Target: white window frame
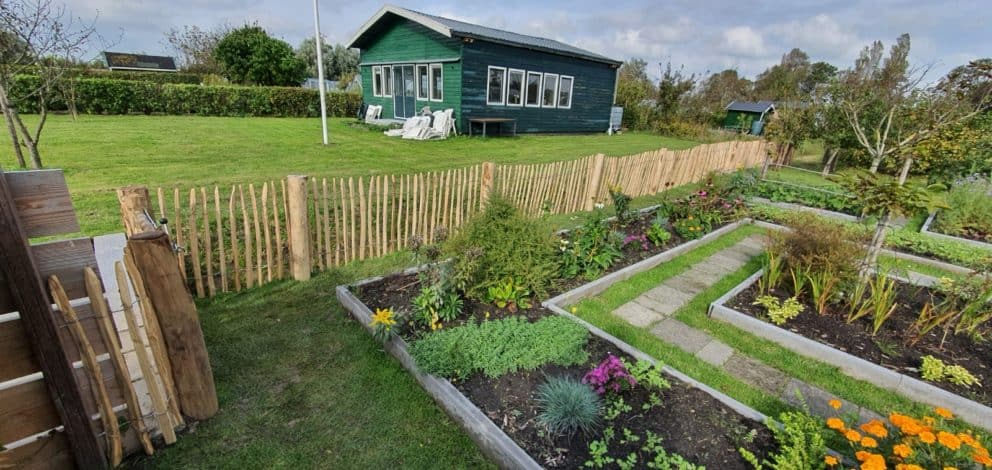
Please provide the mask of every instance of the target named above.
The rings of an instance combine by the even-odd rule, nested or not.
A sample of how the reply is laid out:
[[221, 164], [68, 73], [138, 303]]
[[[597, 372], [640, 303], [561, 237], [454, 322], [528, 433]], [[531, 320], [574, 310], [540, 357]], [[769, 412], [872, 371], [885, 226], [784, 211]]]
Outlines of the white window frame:
[[[372, 84], [373, 96], [378, 97], [382, 97], [382, 85], [383, 75], [381, 66], [372, 66]], [[376, 80], [378, 75], [378, 81]]]
[[[415, 64], [416, 88], [416, 100], [421, 101], [428, 101], [430, 94], [430, 71], [429, 64]], [[422, 68], [425, 70], [427, 79], [426, 83], [422, 83], [422, 76], [420, 72]], [[427, 86], [427, 94], [423, 96], [421, 94], [423, 84]]]
[[[558, 90], [556, 94], [557, 104], [559, 109], [571, 109], [574, 97], [574, 82], [575, 80], [573, 76], [565, 75], [560, 75], [558, 82]], [[570, 84], [568, 92], [568, 106], [560, 106], [560, 102], [562, 81], [567, 78]]]
[[387, 98], [392, 98], [393, 80], [393, 69], [391, 65], [383, 65], [382, 68], [383, 83], [381, 96]]
[[[429, 64], [428, 68], [429, 92], [430, 101], [435, 102], [439, 102], [443, 101], [444, 94], [443, 87], [443, 74], [444, 76], [443, 68], [443, 64], [437, 63]], [[440, 96], [435, 97], [435, 92], [437, 89], [433, 71], [436, 69], [440, 71]]]
[[[542, 82], [541, 97], [541, 107], [546, 108], [553, 108], [557, 107], [558, 82], [559, 75], [554, 73], [544, 73]], [[550, 105], [545, 103], [544, 96], [545, 98], [545, 91], [548, 84], [549, 79], [554, 80], [554, 89], [552, 95], [553, 102]]]
[[[504, 101], [506, 106], [521, 107], [525, 104], [525, 97], [526, 79], [527, 75], [526, 70], [509, 68], [506, 74], [505, 94]], [[520, 102], [516, 104], [509, 103], [510, 81], [510, 76], [514, 73], [518, 73], [522, 75], [521, 79]]]
[[[507, 71], [506, 67], [492, 66], [487, 66], [486, 85], [486, 104], [493, 106], [504, 106], [506, 101], [507, 79]], [[498, 102], [490, 101], [490, 79], [492, 70], [497, 70], [502, 72], [503, 80], [502, 78], [501, 84], [502, 88], [500, 92], [500, 101]]]
[[[541, 107], [543, 92], [543, 73], [535, 71], [528, 71], [525, 76], [524, 89], [524, 103], [526, 107], [538, 108]], [[532, 76], [537, 76], [538, 80], [537, 97], [536, 103], [532, 104], [529, 103], [529, 78]]]

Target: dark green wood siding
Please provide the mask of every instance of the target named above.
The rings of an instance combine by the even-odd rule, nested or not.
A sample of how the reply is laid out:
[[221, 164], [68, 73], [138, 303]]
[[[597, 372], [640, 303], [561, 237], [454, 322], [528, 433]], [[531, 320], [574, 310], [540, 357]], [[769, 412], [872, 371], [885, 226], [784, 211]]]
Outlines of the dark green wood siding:
[[750, 122], [761, 120], [761, 113], [748, 112], [742, 111], [728, 111], [724, 123], [724, 127], [729, 128], [739, 128], [742, 124], [741, 119], [745, 120], [743, 122], [750, 130]]
[[[608, 126], [616, 76], [616, 69], [607, 64], [477, 40], [463, 46], [462, 65], [462, 111], [458, 129], [467, 130], [467, 119], [474, 117], [504, 117], [517, 119], [518, 132], [605, 132]], [[536, 108], [486, 104], [487, 66], [494, 66], [574, 76], [572, 109]]]
[[[433, 60], [456, 59], [460, 58], [462, 45], [459, 39], [445, 37], [423, 26], [404, 19], [393, 18], [385, 21], [377, 39], [360, 52], [362, 64], [394, 63], [400, 65]], [[430, 106], [432, 110], [454, 108], [456, 120], [460, 114], [462, 65], [460, 61], [443, 62], [443, 101], [417, 100], [418, 109], [423, 106]], [[382, 118], [390, 118], [394, 117], [393, 98], [377, 97], [373, 96], [371, 65], [362, 65], [361, 69], [363, 96], [365, 103], [383, 106]]]

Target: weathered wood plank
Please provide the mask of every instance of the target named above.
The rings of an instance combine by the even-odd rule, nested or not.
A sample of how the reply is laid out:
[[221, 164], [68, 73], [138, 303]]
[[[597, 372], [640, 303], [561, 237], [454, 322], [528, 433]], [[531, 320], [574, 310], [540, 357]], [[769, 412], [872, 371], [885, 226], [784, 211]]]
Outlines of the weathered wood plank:
[[0, 323], [0, 359], [0, 382], [6, 381], [33, 373], [41, 370], [34, 356], [23, 325], [20, 318]]
[[50, 276], [55, 275], [59, 277], [70, 299], [82, 298], [86, 296], [83, 274], [83, 268], [90, 267], [98, 271], [92, 239], [88, 237], [37, 244], [30, 247], [41, 277], [46, 279]]
[[30, 443], [3, 453], [8, 461], [4, 462], [19, 470], [43, 470], [72, 468], [74, 464], [72, 453], [65, 435], [61, 433], [54, 433], [48, 436], [41, 437]]
[[26, 237], [38, 237], [79, 232], [80, 228], [62, 169], [11, 172], [5, 174], [9, 189]]

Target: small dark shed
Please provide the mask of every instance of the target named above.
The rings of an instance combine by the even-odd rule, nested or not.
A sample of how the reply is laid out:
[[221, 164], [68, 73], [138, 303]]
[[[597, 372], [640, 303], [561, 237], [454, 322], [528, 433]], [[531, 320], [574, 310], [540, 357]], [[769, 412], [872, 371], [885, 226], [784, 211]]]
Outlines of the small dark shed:
[[515, 118], [519, 132], [605, 132], [608, 128], [620, 61], [553, 40], [500, 30], [386, 5], [360, 28], [347, 46], [359, 49], [364, 103], [383, 106], [382, 118], [403, 119], [414, 116], [426, 105], [435, 110], [453, 108], [457, 128], [464, 133], [471, 118]]
[[[725, 129], [741, 130], [742, 128], [751, 133], [757, 135], [761, 134], [767, 118], [775, 112], [775, 105], [773, 101], [742, 102], [734, 100], [726, 108], [727, 114], [723, 124]], [[756, 125], [757, 121], [761, 123]]]

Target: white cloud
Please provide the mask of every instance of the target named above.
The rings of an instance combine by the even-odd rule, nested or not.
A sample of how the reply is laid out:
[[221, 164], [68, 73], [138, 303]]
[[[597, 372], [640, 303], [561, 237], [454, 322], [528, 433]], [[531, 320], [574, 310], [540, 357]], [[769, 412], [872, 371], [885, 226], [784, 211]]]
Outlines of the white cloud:
[[722, 41], [720, 46], [723, 51], [747, 57], [761, 57], [767, 55], [768, 51], [765, 45], [762, 33], [749, 26], [736, 26], [722, 31]]

